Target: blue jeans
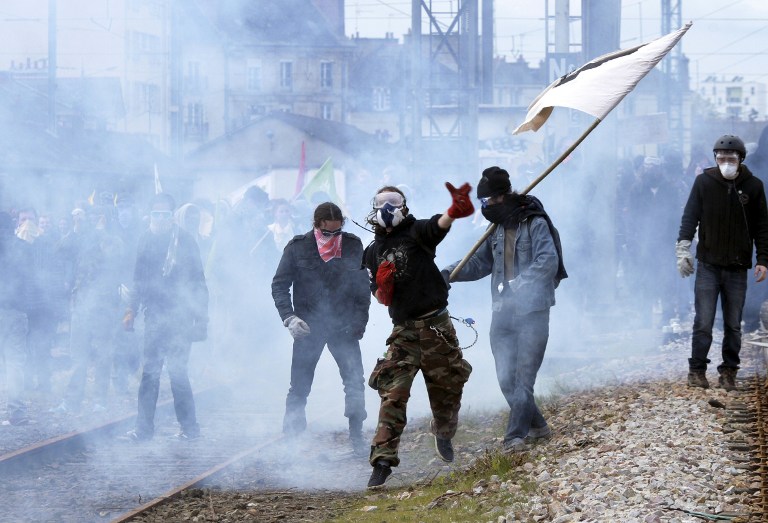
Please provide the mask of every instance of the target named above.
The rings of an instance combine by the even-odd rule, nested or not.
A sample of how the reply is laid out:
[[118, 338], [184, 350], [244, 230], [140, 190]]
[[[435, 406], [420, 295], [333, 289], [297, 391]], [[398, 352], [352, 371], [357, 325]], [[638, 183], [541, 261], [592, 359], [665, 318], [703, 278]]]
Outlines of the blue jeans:
[[508, 442], [515, 438], [525, 438], [531, 428], [542, 428], [548, 424], [535, 403], [533, 391], [537, 374], [542, 363], [549, 335], [549, 309], [538, 311], [523, 315], [513, 315], [503, 309], [493, 313], [490, 334], [491, 347], [495, 362], [497, 377], [501, 390], [510, 408], [509, 416], [504, 441]]
[[695, 315], [692, 333], [692, 350], [689, 366], [690, 370], [706, 370], [709, 360], [707, 356], [712, 342], [712, 330], [716, 314], [717, 297], [720, 297], [723, 316], [722, 364], [718, 366], [718, 371], [727, 368], [738, 369], [740, 361], [739, 354], [741, 346], [741, 321], [747, 286], [747, 271], [742, 269], [731, 270], [698, 261], [697, 267], [694, 292], [695, 296]]

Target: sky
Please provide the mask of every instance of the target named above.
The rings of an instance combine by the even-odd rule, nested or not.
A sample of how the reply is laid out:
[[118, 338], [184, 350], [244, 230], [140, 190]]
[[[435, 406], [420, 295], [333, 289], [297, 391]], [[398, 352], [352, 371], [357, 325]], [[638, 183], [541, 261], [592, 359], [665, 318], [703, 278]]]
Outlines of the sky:
[[[747, 80], [768, 83], [768, 3], [763, 0], [681, 0], [682, 24], [692, 20], [694, 24], [682, 40], [683, 53], [690, 59], [691, 86], [694, 88], [709, 75], [742, 76]], [[495, 0], [495, 55], [516, 58], [521, 55], [534, 67], [545, 56], [545, 4], [550, 3], [550, 15], [554, 12], [554, 0], [539, 1]], [[391, 31], [397, 36], [407, 33], [410, 26], [411, 0], [346, 0], [346, 30], [349, 36], [359, 32], [360, 36], [377, 37]], [[632, 47], [661, 36], [661, 0], [622, 0], [621, 48]], [[433, 11], [444, 8], [456, 10], [457, 0], [433, 1]], [[581, 2], [571, 0], [571, 16], [579, 16]], [[578, 26], [573, 26], [573, 38], [580, 38]]]

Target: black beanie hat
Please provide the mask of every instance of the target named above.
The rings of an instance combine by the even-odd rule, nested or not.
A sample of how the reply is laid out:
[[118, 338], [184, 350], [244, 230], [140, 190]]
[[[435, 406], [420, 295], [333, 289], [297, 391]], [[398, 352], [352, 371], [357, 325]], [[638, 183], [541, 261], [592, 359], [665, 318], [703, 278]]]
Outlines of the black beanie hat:
[[511, 188], [511, 184], [509, 179], [509, 175], [507, 171], [496, 166], [493, 166], [485, 169], [482, 173], [482, 177], [477, 186], [477, 197], [482, 198], [491, 197], [506, 194]]

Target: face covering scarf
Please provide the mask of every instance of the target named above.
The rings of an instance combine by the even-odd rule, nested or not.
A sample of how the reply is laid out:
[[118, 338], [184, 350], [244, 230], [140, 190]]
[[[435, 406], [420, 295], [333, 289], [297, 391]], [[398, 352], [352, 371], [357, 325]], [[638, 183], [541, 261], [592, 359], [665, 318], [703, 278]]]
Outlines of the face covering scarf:
[[320, 229], [314, 227], [314, 234], [317, 244], [319, 255], [324, 262], [327, 262], [334, 258], [340, 258], [342, 251], [342, 235], [330, 236], [325, 236]]

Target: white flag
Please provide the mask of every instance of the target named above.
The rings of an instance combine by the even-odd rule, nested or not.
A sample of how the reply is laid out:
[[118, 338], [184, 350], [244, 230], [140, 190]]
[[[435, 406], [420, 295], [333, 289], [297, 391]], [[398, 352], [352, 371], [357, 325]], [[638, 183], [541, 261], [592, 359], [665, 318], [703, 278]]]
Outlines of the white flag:
[[159, 194], [163, 192], [162, 187], [160, 182], [158, 169], [156, 163], [154, 165], [154, 176], [155, 194]]
[[566, 107], [579, 110], [602, 120], [675, 45], [693, 23], [689, 22], [677, 31], [636, 47], [607, 54], [593, 60], [556, 80], [536, 98], [530, 106], [524, 122], [516, 128], [513, 135], [529, 130], [536, 131], [544, 124], [555, 106]]

